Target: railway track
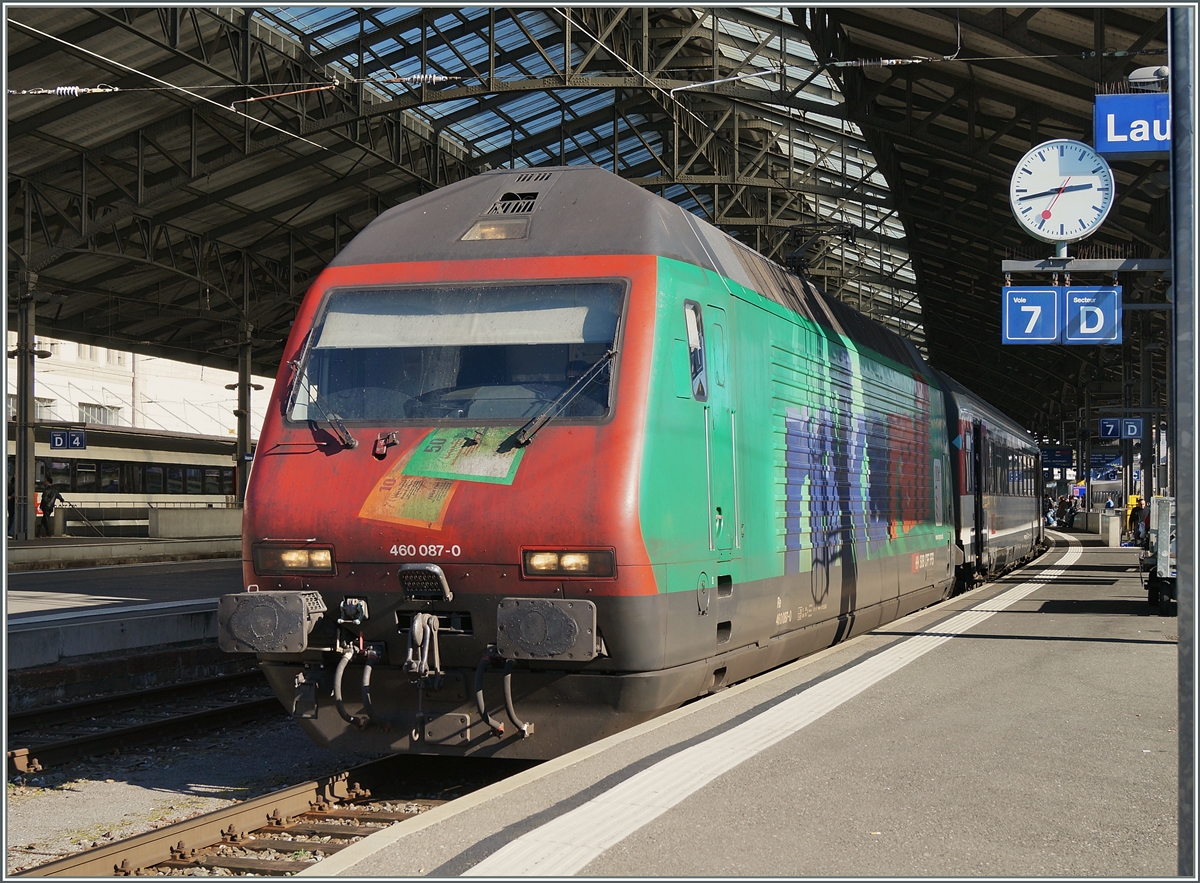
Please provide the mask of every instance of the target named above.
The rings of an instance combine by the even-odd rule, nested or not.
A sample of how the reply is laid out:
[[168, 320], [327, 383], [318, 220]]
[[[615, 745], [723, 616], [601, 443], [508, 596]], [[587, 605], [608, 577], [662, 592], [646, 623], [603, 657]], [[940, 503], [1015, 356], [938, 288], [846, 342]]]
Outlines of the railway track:
[[118, 842], [58, 859], [14, 875], [18, 877], [53, 876], [120, 876], [220, 874], [290, 875], [309, 867], [369, 835], [534, 764], [526, 761], [486, 761], [431, 757], [391, 756], [327, 777], [294, 786]]
[[189, 735], [200, 730], [223, 727], [285, 713], [270, 691], [258, 670], [47, 707], [8, 715], [8, 777], [39, 772], [81, 757], [109, 753], [135, 745]]

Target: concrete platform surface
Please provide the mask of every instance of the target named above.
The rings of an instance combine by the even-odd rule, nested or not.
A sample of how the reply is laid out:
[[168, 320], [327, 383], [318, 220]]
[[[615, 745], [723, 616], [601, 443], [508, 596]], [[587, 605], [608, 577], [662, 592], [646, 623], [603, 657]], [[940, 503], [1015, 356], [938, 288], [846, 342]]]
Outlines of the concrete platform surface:
[[193, 643], [216, 642], [218, 597], [242, 590], [240, 559], [224, 559], [35, 571], [8, 575], [6, 596], [7, 630], [6, 660], [9, 672], [43, 666], [72, 665], [88, 657]]
[[1175, 876], [1177, 860], [1177, 619], [1160, 617], [1148, 603], [1137, 572], [1137, 549], [1101, 548], [1099, 538], [1054, 533], [1057, 547], [1028, 569], [553, 761], [366, 838], [304, 872], [304, 876], [640, 876]]
[[33, 570], [91, 567], [134, 563], [159, 562], [238, 557], [241, 553], [241, 536], [202, 537], [187, 539], [78, 537], [70, 536], [56, 536], [24, 540], [6, 539], [6, 569], [9, 573]]
[[6, 608], [10, 623], [25, 616], [91, 609], [95, 610], [148, 604], [216, 599], [224, 594], [242, 591], [241, 558], [201, 561], [161, 562], [11, 573], [7, 577]]

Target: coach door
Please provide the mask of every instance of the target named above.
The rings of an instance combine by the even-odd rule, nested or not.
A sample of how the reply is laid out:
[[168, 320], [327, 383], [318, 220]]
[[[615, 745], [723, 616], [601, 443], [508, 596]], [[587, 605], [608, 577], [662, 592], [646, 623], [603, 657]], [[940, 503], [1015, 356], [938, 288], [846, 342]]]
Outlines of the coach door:
[[984, 450], [988, 440], [982, 425], [975, 421], [972, 425], [973, 447], [974, 495], [973, 544], [976, 570], [982, 572], [986, 570], [988, 559], [988, 537], [989, 533], [988, 514], [986, 503], [987, 494], [992, 490], [991, 485], [993, 479], [989, 452]]
[[740, 548], [739, 523], [734, 464], [735, 429], [729, 372], [730, 356], [730, 333], [725, 310], [708, 303], [704, 308], [709, 366], [709, 397], [705, 405], [706, 421], [706, 445], [708, 456], [708, 470], [710, 537], [710, 549], [717, 550], [719, 560], [730, 560]]

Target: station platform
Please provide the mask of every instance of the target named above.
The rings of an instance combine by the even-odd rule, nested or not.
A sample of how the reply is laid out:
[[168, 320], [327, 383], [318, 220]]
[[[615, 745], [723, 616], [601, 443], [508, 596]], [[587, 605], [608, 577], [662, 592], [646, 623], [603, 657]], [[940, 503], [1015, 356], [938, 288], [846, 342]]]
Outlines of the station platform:
[[241, 536], [165, 539], [56, 536], [22, 540], [8, 539], [6, 545], [6, 568], [8, 572], [105, 566], [124, 564], [239, 557], [241, 552]]
[[217, 560], [158, 561], [131, 564], [8, 573], [6, 592], [7, 641], [6, 660], [9, 672], [47, 666], [73, 666], [95, 657], [194, 643], [216, 644], [218, 599], [221, 595], [240, 591], [242, 584], [240, 557]]
[[304, 876], [562, 877], [889, 876], [1175, 876], [1177, 865], [1178, 746], [1177, 619], [1160, 617], [1141, 586], [1136, 548], [1110, 548], [1092, 533], [1053, 533], [1054, 548], [1032, 565], [1005, 578], [552, 761], [366, 838], [305, 871]]

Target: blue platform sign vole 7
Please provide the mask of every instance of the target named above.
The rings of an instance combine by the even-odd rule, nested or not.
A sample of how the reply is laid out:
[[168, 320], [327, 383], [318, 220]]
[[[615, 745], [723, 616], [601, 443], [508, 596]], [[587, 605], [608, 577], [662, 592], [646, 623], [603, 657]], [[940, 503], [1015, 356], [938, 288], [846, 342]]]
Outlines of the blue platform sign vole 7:
[[1147, 93], [1095, 96], [1094, 127], [1096, 152], [1110, 159], [1141, 159], [1168, 158], [1170, 148], [1170, 109], [1168, 93]]

